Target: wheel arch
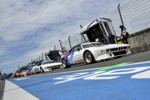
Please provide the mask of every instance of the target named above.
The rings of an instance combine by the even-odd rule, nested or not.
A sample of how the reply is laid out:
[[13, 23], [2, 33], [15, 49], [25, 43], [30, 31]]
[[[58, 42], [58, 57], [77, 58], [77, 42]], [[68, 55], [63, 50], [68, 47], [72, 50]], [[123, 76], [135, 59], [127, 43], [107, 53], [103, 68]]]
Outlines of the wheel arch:
[[70, 68], [71, 66], [72, 65], [68, 65], [66, 59], [62, 58], [61, 61], [63, 67], [63, 59], [66, 63], [66, 67], [63, 68]]
[[83, 54], [83, 59], [84, 57], [85, 52], [89, 51], [93, 56], [95, 60], [96, 59], [94, 53], [90, 50], [85, 50]]

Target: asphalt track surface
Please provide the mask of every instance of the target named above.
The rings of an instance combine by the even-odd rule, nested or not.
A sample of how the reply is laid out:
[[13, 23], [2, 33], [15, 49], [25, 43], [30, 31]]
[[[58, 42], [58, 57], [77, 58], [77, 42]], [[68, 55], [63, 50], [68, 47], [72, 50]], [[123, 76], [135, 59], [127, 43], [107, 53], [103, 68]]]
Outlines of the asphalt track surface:
[[110, 59], [106, 61], [100, 61], [96, 63], [86, 65], [88, 64], [84, 63], [72, 66], [71, 68], [65, 69], [56, 69], [51, 72], [43, 73], [45, 74], [49, 74], [63, 72], [72, 71], [81, 70], [95, 68], [110, 66], [115, 65], [121, 63], [128, 62], [137, 63], [135, 62], [149, 61], [150, 59], [150, 51], [146, 51], [148, 52], [143, 52], [135, 54], [133, 54], [126, 56], [120, 58]]
[[[95, 69], [92, 68], [101, 68], [127, 62], [135, 63], [140, 62], [150, 61], [150, 51], [146, 51], [148, 52], [144, 52], [123, 57], [115, 59], [112, 59], [107, 61], [99, 62], [92, 64], [87, 65], [84, 63], [77, 65], [72, 66], [72, 68], [64, 69], [57, 69], [51, 72], [40, 74], [33, 76], [27, 77], [20, 80], [16, 80], [14, 79], [9, 81], [13, 83], [14, 88], [6, 89], [7, 91], [11, 91], [9, 95], [14, 95], [13, 94], [15, 89], [19, 91], [20, 86], [21, 87], [23, 92], [20, 92], [21, 95], [26, 95], [26, 97], [31, 100], [39, 100], [37, 99], [46, 100], [92, 100], [90, 99], [97, 100], [109, 100], [107, 99], [114, 100], [150, 100], [150, 96], [148, 96], [150, 90], [150, 86], [148, 86], [150, 83], [150, 79], [146, 80], [146, 78], [144, 81], [138, 80], [134, 80], [128, 77], [131, 76], [136, 77], [140, 78], [139, 77], [138, 75], [134, 75], [130, 73], [128, 75], [125, 75], [120, 78], [114, 79], [116, 80], [99, 81], [93, 80], [95, 81], [89, 81], [91, 77], [84, 77], [82, 80], [80, 79], [75, 80], [81, 75], [92, 73]], [[150, 66], [150, 63], [146, 63], [142, 64], [138, 64], [125, 66], [119, 69], [125, 68], [126, 69], [128, 68], [129, 72], [130, 72], [131, 68], [140, 70], [144, 73], [141, 69], [146, 70], [146, 66]], [[65, 78], [61, 76], [65, 76], [69, 75], [67, 74], [72, 75], [68, 77], [74, 77], [73, 81], [61, 81]], [[1, 91], [0, 92], [0, 99], [2, 98], [4, 85], [5, 87], [5, 82], [1, 82], [0, 87]], [[17, 99], [10, 99], [13, 100], [27, 100], [27, 98], [21, 98], [24, 96], [19, 96], [21, 97]], [[116, 77], [114, 76], [112, 77], [108, 77], [106, 78], [111, 78]], [[134, 66], [140, 67], [140, 69], [139, 69]], [[4, 97], [7, 97], [8, 95], [4, 95]], [[113, 70], [109, 69], [108, 72]], [[90, 70], [86, 70], [84, 69], [92, 69]], [[78, 70], [84, 70], [82, 71], [77, 71]], [[76, 72], [69, 72], [71, 71], [75, 71]], [[75, 74], [78, 72], [80, 74]], [[8, 80], [6, 83], [9, 83]], [[29, 93], [31, 94], [33, 95], [29, 95]], [[6, 98], [3, 100], [7, 100]], [[14, 86], [15, 83], [16, 86]], [[47, 75], [42, 75], [45, 74]], [[87, 81], [82, 81], [85, 80]], [[121, 91], [123, 90], [124, 92]]]

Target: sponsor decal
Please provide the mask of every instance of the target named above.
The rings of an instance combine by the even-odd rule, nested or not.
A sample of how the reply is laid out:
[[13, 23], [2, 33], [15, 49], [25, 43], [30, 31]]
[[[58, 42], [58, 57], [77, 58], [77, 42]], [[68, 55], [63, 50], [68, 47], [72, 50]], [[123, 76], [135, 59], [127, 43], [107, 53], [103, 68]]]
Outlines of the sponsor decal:
[[74, 54], [75, 53], [70, 53], [69, 51], [63, 56], [65, 57], [63, 57], [65, 61], [66, 61], [68, 65], [72, 65], [71, 61], [68, 60], [68, 56], [72, 57], [71, 58], [72, 60], [72, 58]]

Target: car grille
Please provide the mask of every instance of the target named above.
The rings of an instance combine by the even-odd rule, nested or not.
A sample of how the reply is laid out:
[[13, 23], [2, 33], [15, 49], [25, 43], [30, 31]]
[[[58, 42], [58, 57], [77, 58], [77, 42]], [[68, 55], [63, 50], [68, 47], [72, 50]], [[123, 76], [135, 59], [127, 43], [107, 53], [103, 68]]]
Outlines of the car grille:
[[128, 48], [126, 47], [121, 47], [117, 48], [108, 49], [111, 51], [118, 51], [119, 50], [120, 51]]
[[109, 50], [114, 51], [118, 50], [118, 48], [114, 48]]
[[114, 52], [112, 53], [116, 56], [126, 54], [126, 51], [121, 51], [117, 52]]
[[122, 47], [123, 49], [127, 49], [127, 47]]

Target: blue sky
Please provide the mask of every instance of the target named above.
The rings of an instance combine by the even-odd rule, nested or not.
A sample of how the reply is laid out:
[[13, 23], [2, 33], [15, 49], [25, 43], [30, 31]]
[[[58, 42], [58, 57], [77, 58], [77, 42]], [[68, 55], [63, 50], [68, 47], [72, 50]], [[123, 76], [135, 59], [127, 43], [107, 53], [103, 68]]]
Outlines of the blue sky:
[[57, 45], [57, 49], [60, 49], [58, 40], [60, 40], [65, 41], [69, 35], [72, 35], [78, 32], [79, 26], [80, 24], [84, 25], [98, 17], [107, 17], [107, 14], [117, 9], [117, 5], [120, 3], [122, 4], [131, 0], [0, 0], [0, 69], [4, 72], [10, 72], [14, 71], [18, 68], [18, 64], [19, 66], [23, 66], [30, 62], [31, 60], [36, 58], [40, 56], [43, 52], [47, 52], [50, 50], [48, 49], [53, 49], [55, 45]]

